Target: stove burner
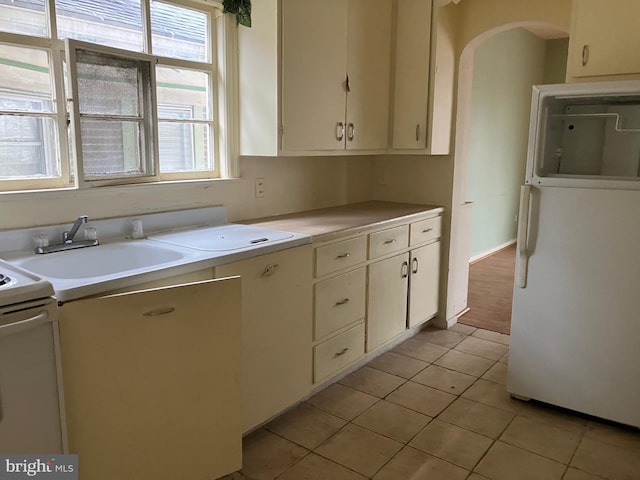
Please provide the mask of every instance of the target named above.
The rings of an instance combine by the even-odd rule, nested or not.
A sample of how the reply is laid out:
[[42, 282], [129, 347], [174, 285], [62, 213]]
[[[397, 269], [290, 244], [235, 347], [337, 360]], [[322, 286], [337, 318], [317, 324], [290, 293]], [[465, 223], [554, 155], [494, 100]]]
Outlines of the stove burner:
[[3, 274], [0, 274], [0, 286], [6, 285], [6, 284], [10, 283], [11, 279], [11, 278]]

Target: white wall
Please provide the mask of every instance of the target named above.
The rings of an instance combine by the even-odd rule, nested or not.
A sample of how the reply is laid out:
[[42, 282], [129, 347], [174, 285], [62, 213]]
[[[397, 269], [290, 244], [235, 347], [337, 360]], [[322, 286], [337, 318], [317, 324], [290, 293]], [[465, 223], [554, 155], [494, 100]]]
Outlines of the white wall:
[[[153, 212], [176, 210], [215, 205], [225, 205], [232, 221], [337, 205], [371, 199], [373, 157], [242, 157], [240, 162], [241, 180], [230, 180], [95, 188], [82, 191], [73, 190], [50, 192], [11, 194], [0, 194], [0, 230], [71, 222], [79, 215], [86, 214], [92, 219], [134, 215]], [[258, 177], [264, 177], [266, 184], [265, 198], [256, 199], [254, 192], [254, 180]]]

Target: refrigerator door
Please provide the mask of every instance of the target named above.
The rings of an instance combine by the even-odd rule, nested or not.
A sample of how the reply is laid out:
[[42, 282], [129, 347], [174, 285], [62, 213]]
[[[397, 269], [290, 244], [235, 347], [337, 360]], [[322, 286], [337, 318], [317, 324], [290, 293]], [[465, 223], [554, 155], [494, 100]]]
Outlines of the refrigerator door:
[[524, 289], [515, 284], [514, 293], [509, 363], [508, 390], [511, 394], [534, 399], [629, 425], [640, 426], [640, 347], [640, 223], [638, 215], [640, 204], [640, 191], [550, 187], [531, 188], [530, 207], [526, 235], [518, 240], [525, 243], [526, 255], [518, 257], [516, 280], [524, 266], [523, 257], [528, 265]]

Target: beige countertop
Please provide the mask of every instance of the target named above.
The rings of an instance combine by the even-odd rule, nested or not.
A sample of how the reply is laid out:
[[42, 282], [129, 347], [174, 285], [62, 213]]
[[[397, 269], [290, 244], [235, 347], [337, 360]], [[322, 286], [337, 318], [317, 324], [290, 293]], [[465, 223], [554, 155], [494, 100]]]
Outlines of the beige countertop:
[[422, 215], [426, 213], [440, 214], [444, 209], [438, 206], [377, 201], [364, 202], [301, 212], [296, 213], [256, 219], [242, 223], [248, 223], [265, 228], [287, 231], [311, 235], [314, 241], [321, 241], [328, 240], [337, 234], [341, 236], [359, 232], [364, 229], [383, 226], [388, 223], [392, 224], [401, 221], [411, 221], [412, 217]]

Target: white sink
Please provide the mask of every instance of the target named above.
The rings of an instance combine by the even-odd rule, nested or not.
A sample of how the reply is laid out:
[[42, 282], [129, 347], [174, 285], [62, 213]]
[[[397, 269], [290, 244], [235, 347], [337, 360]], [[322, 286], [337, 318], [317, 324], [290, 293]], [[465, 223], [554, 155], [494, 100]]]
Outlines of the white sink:
[[193, 229], [172, 231], [149, 235], [149, 239], [157, 242], [211, 252], [228, 252], [258, 248], [268, 244], [279, 242], [293, 238], [293, 233], [239, 224], [228, 224], [219, 226], [206, 226]]
[[129, 271], [161, 266], [177, 262], [185, 258], [185, 254], [175, 249], [166, 248], [160, 245], [144, 242], [130, 241], [132, 242], [120, 242], [47, 254], [37, 255], [15, 260], [13, 262], [21, 267], [39, 275], [52, 279], [87, 279], [125, 273]]

